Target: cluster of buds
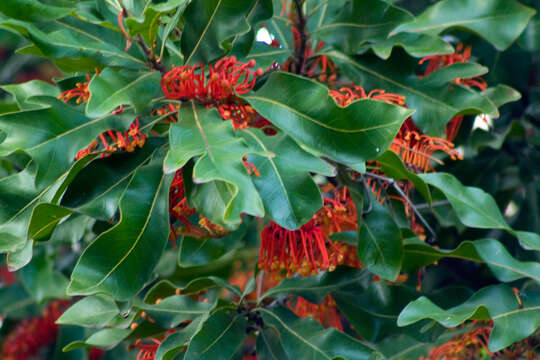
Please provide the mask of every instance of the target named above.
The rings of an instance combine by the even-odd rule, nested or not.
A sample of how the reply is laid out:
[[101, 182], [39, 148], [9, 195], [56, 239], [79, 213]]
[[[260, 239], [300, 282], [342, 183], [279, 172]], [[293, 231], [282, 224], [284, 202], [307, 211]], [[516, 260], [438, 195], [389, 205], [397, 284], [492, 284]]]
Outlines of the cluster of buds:
[[312, 317], [325, 327], [332, 327], [341, 331], [343, 331], [343, 327], [339, 313], [335, 302], [331, 295], [329, 295], [319, 304], [312, 303], [299, 296], [296, 298], [296, 302], [294, 306], [289, 302], [289, 307], [297, 316], [302, 317], [312, 316]]
[[50, 303], [45, 309], [40, 317], [24, 320], [18, 324], [14, 330], [8, 336], [3, 344], [1, 354], [3, 360], [26, 360], [38, 355], [41, 349], [54, 343], [56, 339], [58, 331], [58, 327], [55, 322], [69, 305], [69, 302], [64, 300], [58, 300]]
[[[76, 161], [89, 154], [103, 151], [101, 155], [102, 158], [109, 156], [113, 153], [119, 151], [133, 152], [137, 147], [141, 148], [146, 143], [146, 135], [140, 132], [140, 123], [138, 118], [136, 118], [127, 131], [123, 132], [108, 130], [99, 135], [99, 141], [95, 140], [86, 148], [79, 151], [76, 156]], [[99, 142], [101, 142], [101, 147], [100, 149]]]

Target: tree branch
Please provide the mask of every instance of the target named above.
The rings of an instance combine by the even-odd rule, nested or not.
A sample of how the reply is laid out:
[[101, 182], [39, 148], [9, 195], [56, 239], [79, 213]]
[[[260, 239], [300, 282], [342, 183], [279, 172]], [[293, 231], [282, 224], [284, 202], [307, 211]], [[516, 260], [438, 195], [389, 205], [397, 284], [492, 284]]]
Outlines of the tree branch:
[[375, 174], [370, 172], [366, 172], [365, 175], [369, 177], [389, 183], [409, 205], [422, 223], [430, 233], [435, 240], [436, 238], [436, 234], [429, 224], [421, 214], [418, 209], [416, 205], [415, 206], [405, 193], [399, 186], [394, 179]]
[[298, 19], [298, 21], [295, 25], [299, 33], [300, 38], [299, 41], [299, 46], [298, 50], [296, 54], [296, 67], [295, 72], [302, 75], [304, 68], [306, 60], [305, 54], [307, 46], [306, 20], [302, 7], [302, 0], [294, 0], [295, 5]]

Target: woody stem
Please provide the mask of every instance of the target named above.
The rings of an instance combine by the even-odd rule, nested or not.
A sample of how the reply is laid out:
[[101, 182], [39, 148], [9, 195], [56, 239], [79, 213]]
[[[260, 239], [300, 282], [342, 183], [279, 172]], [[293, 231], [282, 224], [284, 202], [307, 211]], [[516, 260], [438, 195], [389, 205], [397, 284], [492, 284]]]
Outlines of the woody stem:
[[302, 0], [294, 0], [295, 5], [298, 19], [298, 21], [295, 25], [297, 29], [300, 36], [299, 46], [298, 50], [296, 54], [297, 66], [295, 70], [297, 74], [303, 74], [303, 72], [306, 60], [305, 53], [307, 45], [306, 20], [302, 7]]
[[398, 193], [409, 205], [422, 223], [425, 227], [431, 234], [434, 240], [436, 237], [435, 232], [419, 211], [416, 205], [415, 206], [405, 193], [399, 186], [394, 179], [375, 174], [370, 172], [366, 172], [365, 175], [372, 178], [382, 181], [386, 182], [394, 188]]

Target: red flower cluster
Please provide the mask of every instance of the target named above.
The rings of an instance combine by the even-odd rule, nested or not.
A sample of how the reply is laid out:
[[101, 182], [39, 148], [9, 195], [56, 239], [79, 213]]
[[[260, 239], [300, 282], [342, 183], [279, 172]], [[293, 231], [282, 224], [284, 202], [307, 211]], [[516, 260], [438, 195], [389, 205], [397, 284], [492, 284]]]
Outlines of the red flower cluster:
[[69, 305], [69, 302], [64, 300], [58, 300], [50, 303], [43, 312], [41, 317], [24, 320], [18, 324], [14, 330], [7, 337], [3, 345], [1, 354], [3, 360], [26, 360], [38, 355], [40, 349], [53, 343], [56, 339], [58, 331], [58, 327], [55, 322]]
[[330, 90], [329, 93], [334, 99], [339, 106], [345, 107], [358, 100], [363, 99], [368, 99], [384, 101], [386, 102], [405, 107], [405, 96], [389, 93], [381, 89], [376, 89], [367, 93], [363, 87], [358, 85], [353, 85], [350, 87], [343, 87], [336, 90]]
[[140, 123], [138, 118], [136, 118], [127, 131], [123, 132], [109, 130], [99, 135], [99, 139], [103, 149], [99, 149], [98, 140], [94, 140], [88, 147], [79, 151], [76, 156], [76, 160], [77, 160], [91, 153], [100, 151], [104, 151], [101, 155], [102, 158], [106, 157], [115, 152], [122, 151], [133, 152], [137, 147], [141, 148], [146, 143], [146, 136], [140, 130]]
[[488, 339], [492, 329], [490, 326], [484, 326], [472, 330], [464, 334], [457, 336], [452, 340], [440, 346], [431, 349], [426, 358], [422, 357], [418, 360], [474, 360], [480, 355], [480, 351], [485, 350], [491, 358], [493, 354], [487, 349]]
[[[72, 89], [62, 92], [58, 97], [59, 100], [63, 100], [65, 104], [72, 99], [76, 98], [76, 103], [79, 104], [82, 102], [86, 102], [89, 100], [90, 94], [88, 87], [91, 78], [88, 72], [85, 76], [87, 81], [80, 83], [76, 83], [76, 88]], [[99, 74], [99, 71], [96, 70], [96, 73]]]
[[202, 104], [216, 104], [237, 95], [245, 94], [251, 91], [255, 84], [257, 76], [263, 75], [263, 69], [251, 70], [256, 65], [255, 60], [251, 60], [247, 63], [238, 62], [236, 58], [233, 56], [223, 58], [214, 65], [209, 65], [208, 78], [205, 73], [205, 69], [203, 64], [199, 64], [192, 66], [187, 65], [174, 68], [163, 76], [161, 82], [161, 86], [165, 96], [169, 99], [194, 100]]

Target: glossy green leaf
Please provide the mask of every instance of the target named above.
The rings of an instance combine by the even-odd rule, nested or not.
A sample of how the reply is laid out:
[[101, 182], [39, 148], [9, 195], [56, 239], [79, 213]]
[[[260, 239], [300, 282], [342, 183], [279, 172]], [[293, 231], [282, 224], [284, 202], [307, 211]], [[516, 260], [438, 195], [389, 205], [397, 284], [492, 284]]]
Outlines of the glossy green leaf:
[[81, 326], [94, 327], [102, 327], [115, 318], [120, 313], [118, 308], [113, 299], [105, 295], [95, 295], [86, 297], [69, 307], [60, 317], [56, 322], [58, 324], [68, 325], [68, 324]]
[[504, 282], [508, 282], [527, 277], [540, 282], [540, 263], [530, 261], [522, 262], [512, 257], [503, 244], [496, 240], [492, 239], [482, 239], [473, 241], [463, 241], [455, 250], [447, 250], [437, 249], [419, 241], [406, 244], [404, 248], [404, 271], [409, 272], [447, 257], [476, 262], [486, 263], [497, 279]]
[[[160, 258], [168, 239], [169, 229], [168, 206], [168, 199], [171, 177], [167, 177], [162, 173], [161, 163], [158, 158], [151, 163], [139, 169], [131, 181], [120, 203], [120, 222], [109, 230], [103, 233], [90, 244], [82, 254], [72, 273], [68, 293], [84, 295], [99, 292], [105, 292], [120, 300], [127, 300], [142, 288], [151, 275]], [[103, 257], [103, 253], [107, 253], [107, 257]]]
[[496, 107], [491, 101], [474, 90], [454, 83], [448, 83], [443, 86], [433, 86], [429, 84], [424, 84], [424, 80], [416, 76], [415, 71], [417, 64], [417, 59], [412, 59], [401, 56], [395, 56], [386, 61], [373, 57], [366, 56], [361, 59], [354, 59], [336, 51], [332, 51], [326, 54], [338, 64], [343, 71], [354, 81], [360, 84], [368, 90], [379, 89], [405, 96], [407, 107], [416, 110], [412, 117], [415, 123], [423, 132], [436, 136], [443, 134], [448, 121], [456, 115], [464, 113], [468, 114], [483, 113], [490, 114], [496, 117], [499, 115]]
[[266, 327], [274, 328], [279, 332], [279, 336], [285, 351], [289, 358], [294, 359], [300, 359], [307, 358], [315, 360], [324, 360], [341, 358], [349, 360], [365, 360], [370, 359], [374, 351], [366, 345], [344, 333], [338, 331], [332, 328], [325, 329], [317, 322], [312, 318], [299, 318], [287, 309], [281, 308], [262, 308], [260, 312]]
[[248, 61], [252, 59], [256, 61], [256, 65], [262, 69], [266, 69], [270, 67], [275, 63], [281, 64], [285, 62], [292, 54], [291, 49], [285, 48], [277, 48], [261, 42], [255, 42], [252, 47], [247, 57]]
[[154, 320], [160, 325], [168, 329], [176, 327], [185, 320], [193, 320], [198, 317], [208, 314], [214, 306], [213, 304], [201, 302], [197, 302], [187, 296], [175, 295], [163, 299], [158, 304], [147, 304], [143, 303], [136, 306], [140, 309], [143, 310]]
[[256, 129], [246, 129], [240, 133], [252, 148], [268, 153], [266, 156], [256, 155], [249, 155], [248, 160], [260, 171], [260, 176], [256, 176], [253, 181], [264, 203], [266, 212], [270, 218], [284, 228], [293, 230], [297, 229], [310, 220], [313, 216], [323, 205], [320, 191], [309, 173], [316, 173], [328, 176], [335, 176], [335, 170], [325, 162], [305, 151], [294, 142], [290, 137], [283, 133], [272, 136], [265, 135], [263, 131]]
[[49, 238], [57, 224], [62, 220], [73, 213], [73, 211], [57, 205], [47, 203], [43, 203], [36, 206], [33, 211], [28, 230], [28, 236], [36, 241], [45, 240]]
[[408, 180], [413, 184], [415, 188], [424, 198], [429, 203], [431, 203], [431, 196], [428, 185], [416, 174], [407, 169], [400, 158], [392, 151], [387, 151], [377, 158], [377, 162], [383, 171], [384, 174], [396, 180]]
[[323, 272], [309, 277], [301, 278], [287, 278], [281, 281], [278, 285], [271, 288], [262, 295], [259, 300], [260, 301], [268, 297], [276, 297], [276, 295], [281, 295], [294, 294], [302, 297], [313, 303], [319, 303], [325, 299], [330, 293], [337, 291], [341, 288], [355, 284], [368, 278], [369, 274], [363, 270], [340, 266], [336, 270]]
[[34, 104], [30, 101], [27, 100], [33, 96], [46, 96], [57, 97], [61, 94], [58, 88], [48, 83], [38, 80], [34, 80], [19, 84], [2, 85], [0, 88], [11, 94], [17, 103], [20, 110], [31, 110], [43, 107], [38, 104]]
[[170, 360], [174, 359], [191, 340], [196, 333], [207, 318], [201, 317], [196, 319], [191, 322], [184, 328], [169, 335], [160, 345], [156, 352], [155, 359], [158, 360]]
[[[170, 133], [170, 140], [171, 148], [164, 162], [165, 172], [172, 173], [182, 167], [193, 157], [200, 156], [193, 170], [193, 179], [196, 184], [215, 182], [220, 182], [225, 193], [225, 212], [221, 214], [213, 214], [211, 206], [197, 209], [215, 223], [226, 226], [237, 225], [241, 222], [240, 213], [244, 213], [256, 216], [264, 216], [263, 204], [251, 179], [242, 161], [244, 155], [255, 151], [248, 147], [243, 139], [237, 136], [231, 122], [224, 122], [215, 109], [206, 109], [197, 107], [192, 102], [192, 106], [182, 106], [180, 120], [171, 126]], [[223, 201], [223, 198], [217, 198], [212, 201]]]
[[538, 234], [513, 230], [507, 223], [500, 211], [494, 199], [482, 189], [474, 187], [466, 187], [461, 184], [458, 179], [448, 173], [432, 173], [419, 175], [425, 182], [435, 187], [444, 193], [460, 220], [464, 225], [477, 228], [498, 229], [506, 230], [518, 238], [522, 246], [528, 249], [540, 250], [540, 237]]
[[492, 0], [484, 2], [480, 2], [473, 0], [444, 0], [432, 5], [413, 21], [399, 27], [394, 32], [406, 32], [434, 34], [438, 34], [448, 29], [464, 29], [472, 32], [480, 36], [492, 44], [499, 50], [505, 50], [522, 32], [535, 11], [514, 0]]
[[126, 71], [126, 70], [117, 71], [107, 67], [103, 72], [93, 77], [88, 87], [90, 93], [90, 97], [86, 106], [86, 116], [93, 118], [103, 116], [111, 112], [122, 105], [133, 105], [136, 112], [141, 112], [144, 107], [152, 100], [160, 96], [161, 92], [160, 84], [161, 74], [158, 72], [150, 72], [142, 73]]
[[363, 217], [365, 218], [359, 218], [358, 237], [358, 243], [357, 248], [358, 256], [363, 265], [370, 271], [376, 274], [386, 280], [395, 281], [400, 272], [403, 257], [402, 240], [399, 228], [395, 222], [389, 210], [374, 199], [372, 199], [372, 210]]
[[428, 87], [434, 87], [443, 86], [447, 83], [451, 82], [456, 79], [465, 78], [470, 78], [483, 75], [488, 72], [488, 68], [472, 62], [463, 62], [461, 63], [455, 63], [444, 67], [420, 79], [418, 84]]
[[50, 184], [69, 168], [79, 150], [86, 147], [104, 131], [109, 129], [124, 130], [128, 128], [133, 119], [126, 115], [106, 116], [90, 120], [76, 108], [49, 97], [34, 97], [33, 101], [48, 106], [47, 108], [0, 115], [0, 127], [7, 135], [6, 140], [0, 144], [0, 155], [6, 155], [22, 149], [30, 155], [39, 167], [36, 177], [38, 187]]
[[186, 294], [186, 295], [198, 293], [204, 290], [212, 288], [221, 287], [225, 288], [231, 292], [241, 298], [242, 293], [239, 287], [235, 285], [231, 285], [225, 280], [221, 278], [214, 276], [207, 276], [194, 279], [187, 284], [182, 289], [182, 294]]
[[65, 352], [71, 351], [77, 349], [84, 348], [97, 347], [109, 349], [113, 348], [119, 344], [130, 334], [131, 330], [129, 329], [108, 328], [99, 331], [93, 334], [83, 341], [76, 341], [69, 344], [62, 349]]
[[132, 46], [126, 53], [125, 48], [125, 39], [120, 32], [98, 25], [89, 23], [74, 17], [66, 17], [55, 21], [51, 32], [45, 32], [43, 28], [30, 23], [26, 23], [11, 19], [0, 22], [0, 26], [18, 32], [33, 44], [30, 53], [37, 55], [46, 56], [57, 60], [57, 65], [64, 65], [72, 71], [93, 71], [98, 65], [111, 66], [120, 66], [131, 69], [146, 69], [145, 56], [138, 47]]
[[521, 99], [521, 94], [514, 89], [508, 86], [501, 84], [497, 85], [497, 86], [489, 88], [483, 92], [483, 95], [487, 97], [498, 107], [500, 107], [508, 103], [517, 101]]
[[186, 64], [193, 64], [199, 62], [207, 63], [226, 53], [232, 46], [229, 41], [236, 36], [248, 32], [250, 28], [246, 18], [249, 11], [252, 8], [253, 0], [204, 0], [191, 2], [186, 9], [184, 15], [185, 19], [191, 19], [186, 24], [182, 32], [181, 45], [182, 52], [184, 55]]
[[192, 339], [188, 346], [184, 359], [187, 360], [193, 360], [230, 359], [241, 345], [247, 336], [246, 331], [247, 321], [243, 315], [225, 310], [219, 310], [209, 317]]
[[3, 0], [0, 4], [0, 13], [1, 13], [9, 18], [30, 22], [40, 22], [54, 20], [68, 15], [75, 9], [68, 7], [59, 7], [45, 4], [37, 0]]
[[461, 305], [444, 310], [425, 297], [421, 297], [407, 305], [400, 315], [398, 321], [398, 325], [403, 326], [428, 318], [436, 321], [446, 327], [454, 327], [469, 319], [493, 320], [494, 326], [489, 339], [489, 349], [494, 352], [502, 349], [532, 334], [540, 325], [540, 297], [536, 292], [522, 295], [523, 306], [521, 307], [514, 292], [508, 287], [504, 285], [494, 285], [482, 289]]
[[454, 50], [452, 46], [441, 38], [441, 37], [424, 34], [407, 33], [403, 32], [389, 37], [382, 41], [377, 42], [372, 45], [372, 48], [376, 55], [385, 60], [389, 58], [392, 52], [393, 48], [398, 46], [403, 48], [409, 55], [419, 58], [421, 58], [432, 55], [445, 54], [450, 54], [454, 52]]
[[321, 24], [313, 31], [313, 35], [320, 38], [327, 43], [342, 50], [346, 53], [353, 54], [357, 52], [365, 42], [381, 40], [384, 40], [392, 30], [400, 24], [414, 20], [413, 15], [403, 9], [390, 5], [386, 2], [381, 0], [351, 0], [342, 4], [339, 12], [333, 16], [326, 16]]
[[364, 162], [375, 157], [387, 149], [403, 122], [413, 112], [407, 109], [378, 101], [365, 100], [356, 102], [345, 108], [341, 108], [329, 97], [327, 88], [321, 84], [289, 73], [277, 72], [271, 74], [264, 86], [252, 95], [243, 96], [259, 113], [299, 142], [318, 153], [340, 162], [358, 168], [362, 168]]

